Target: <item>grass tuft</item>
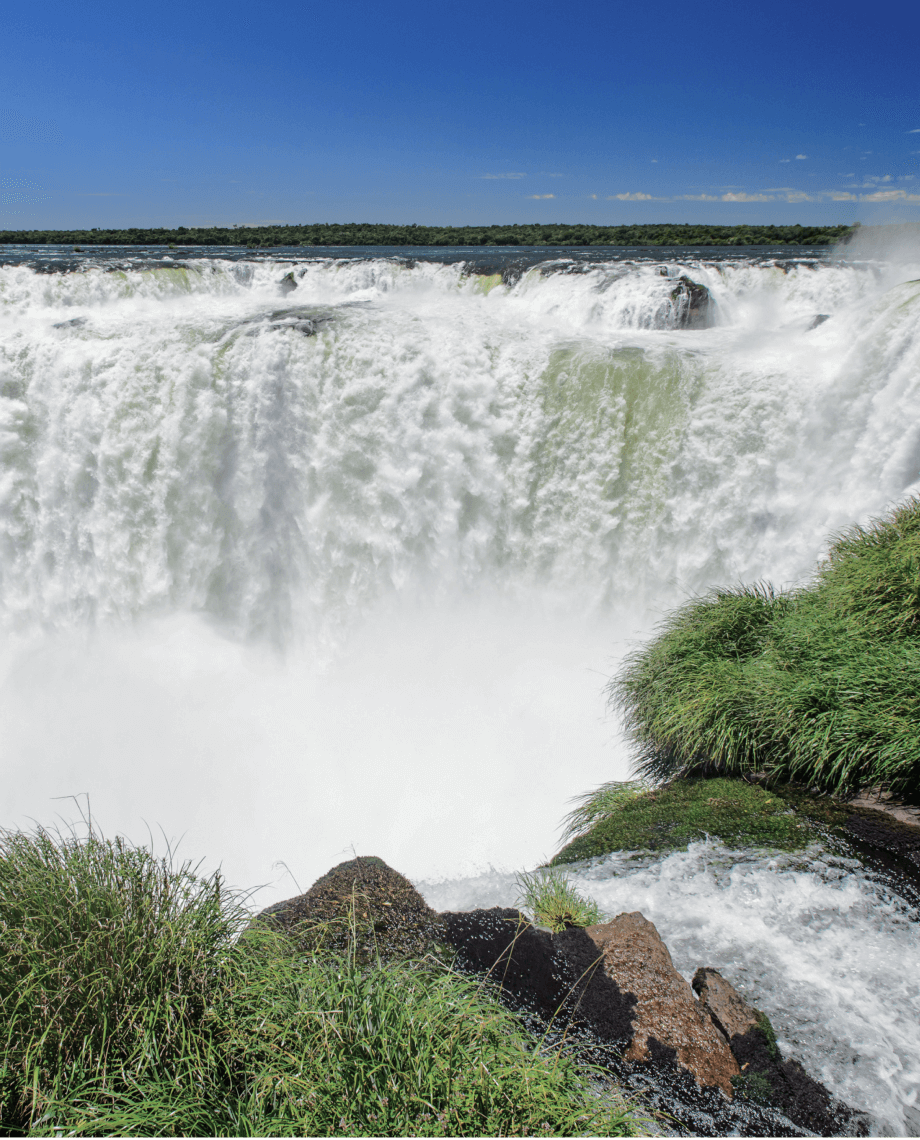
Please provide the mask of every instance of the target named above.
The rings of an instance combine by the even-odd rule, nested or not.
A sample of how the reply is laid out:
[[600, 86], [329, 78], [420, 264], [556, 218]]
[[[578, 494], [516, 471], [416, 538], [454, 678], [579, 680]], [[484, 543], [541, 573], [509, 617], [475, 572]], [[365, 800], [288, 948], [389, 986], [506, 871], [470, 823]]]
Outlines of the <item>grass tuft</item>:
[[639, 1126], [615, 1090], [599, 1096], [594, 1074], [530, 1036], [520, 1021], [483, 987], [435, 959], [366, 962], [353, 945], [341, 953], [302, 952], [287, 935], [262, 924], [239, 936], [249, 918], [238, 896], [228, 895], [219, 876], [199, 877], [194, 868], [94, 832], [83, 838], [40, 830], [33, 833], [0, 832], [0, 1133], [67, 1135], [633, 1135]]
[[649, 786], [644, 781], [611, 781], [603, 784], [592, 791], [573, 799], [577, 806], [563, 818], [563, 842], [585, 834], [599, 822], [608, 817], [627, 803], [649, 790]]
[[586, 927], [603, 921], [601, 913], [595, 902], [581, 895], [565, 875], [551, 868], [517, 875], [517, 881], [520, 892], [518, 902], [534, 921], [549, 928], [554, 934], [570, 927]]
[[778, 595], [767, 584], [725, 589], [687, 603], [668, 617], [656, 638], [631, 656], [607, 691], [612, 704], [620, 709], [637, 750], [637, 772], [656, 783], [705, 769], [733, 776], [760, 770], [781, 781], [797, 781], [832, 792], [845, 792], [861, 786], [882, 784], [904, 794], [920, 790], [920, 499], [915, 497], [867, 527], [857, 527], [838, 537], [808, 587]]

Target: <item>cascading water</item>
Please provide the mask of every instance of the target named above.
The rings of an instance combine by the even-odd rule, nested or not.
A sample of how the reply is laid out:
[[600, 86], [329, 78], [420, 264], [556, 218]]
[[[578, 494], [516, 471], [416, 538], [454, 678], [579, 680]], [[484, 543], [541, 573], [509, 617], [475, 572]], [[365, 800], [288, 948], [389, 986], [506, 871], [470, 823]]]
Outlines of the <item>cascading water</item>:
[[[800, 581], [835, 531], [919, 488], [920, 427], [920, 267], [758, 253], [688, 259], [591, 251], [579, 256], [484, 254], [262, 258], [5, 250], [0, 263], [0, 604], [5, 826], [75, 815], [65, 797], [85, 793], [101, 826], [140, 838], [159, 826], [186, 854], [220, 860], [236, 884], [269, 883], [259, 903], [294, 892], [281, 862], [303, 887], [349, 850], [378, 854], [411, 876], [454, 905], [509, 900], [501, 873], [465, 885], [458, 876], [531, 866], [549, 854], [567, 798], [629, 769], [601, 695], [624, 647], [690, 592], [740, 580]], [[867, 878], [744, 859], [725, 872], [723, 855], [694, 848], [663, 863], [585, 871], [585, 883], [606, 910], [641, 909], [659, 925], [682, 969], [705, 963], [734, 971], [793, 1047], [845, 1100], [871, 1106], [883, 1130], [913, 1130], [918, 1057], [917, 926]], [[680, 329], [679, 278], [705, 284], [714, 300], [712, 328]], [[833, 953], [840, 968], [808, 1009], [781, 996]], [[743, 913], [757, 917], [758, 940], [739, 935]]]

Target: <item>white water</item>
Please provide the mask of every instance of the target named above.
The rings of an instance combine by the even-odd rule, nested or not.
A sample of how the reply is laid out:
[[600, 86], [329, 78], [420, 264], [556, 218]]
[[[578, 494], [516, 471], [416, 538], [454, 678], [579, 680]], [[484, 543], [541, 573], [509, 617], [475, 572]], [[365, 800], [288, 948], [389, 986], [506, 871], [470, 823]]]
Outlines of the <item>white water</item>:
[[[878, 512], [920, 487], [920, 266], [776, 265], [742, 259], [667, 268], [707, 284], [718, 301], [719, 323], [708, 331], [675, 331], [663, 263], [613, 263], [544, 275], [532, 269], [513, 288], [464, 274], [461, 266], [370, 261], [305, 262], [294, 267], [298, 289], [285, 295], [279, 283], [291, 265], [202, 260], [170, 268], [37, 274], [26, 265], [0, 267], [0, 744], [5, 765], [2, 824], [75, 817], [74, 804], [52, 798], [86, 792], [101, 827], [143, 839], [160, 828], [188, 856], [222, 862], [231, 883], [269, 883], [257, 903], [290, 894], [311, 881], [350, 850], [378, 854], [412, 877], [426, 880], [531, 866], [551, 854], [566, 799], [629, 769], [601, 691], [624, 647], [690, 591], [764, 576], [781, 586], [806, 576], [832, 531]], [[915, 1076], [889, 1076], [874, 1044], [858, 1079], [880, 1081], [902, 1107], [915, 1095]], [[672, 946], [692, 945], [693, 915], [673, 907], [674, 927], [661, 926]], [[866, 1024], [887, 1024], [889, 1001], [881, 984], [867, 990]], [[879, 945], [900, 946], [908, 928], [882, 917]], [[706, 963], [719, 965], [728, 934], [712, 926]], [[764, 931], [780, 963], [801, 952]], [[657, 923], [670, 897], [662, 887], [647, 900]], [[858, 949], [852, 975], [860, 987], [873, 968]], [[311, 338], [294, 326], [307, 316], [323, 319]]]

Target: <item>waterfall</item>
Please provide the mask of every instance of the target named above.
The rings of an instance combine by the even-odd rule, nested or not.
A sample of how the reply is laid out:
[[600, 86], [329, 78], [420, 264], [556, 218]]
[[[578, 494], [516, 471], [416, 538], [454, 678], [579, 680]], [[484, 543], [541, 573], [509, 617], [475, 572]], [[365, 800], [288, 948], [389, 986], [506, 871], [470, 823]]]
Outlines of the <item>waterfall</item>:
[[[833, 533], [920, 489], [920, 286], [918, 265], [739, 252], [721, 259], [597, 251], [540, 261], [490, 252], [492, 267], [470, 256], [191, 256], [120, 252], [8, 254], [0, 250], [0, 735], [6, 765], [4, 825], [72, 818], [87, 802], [103, 829], [181, 842], [184, 854], [219, 861], [236, 885], [266, 884], [258, 903], [295, 893], [348, 851], [381, 856], [410, 876], [431, 881], [531, 866], [550, 854], [567, 798], [628, 771], [629, 757], [603, 707], [602, 688], [623, 651], [687, 594], [742, 580], [788, 585], [805, 579]], [[681, 328], [675, 290], [683, 277], [709, 289], [710, 328]], [[901, 1127], [916, 1078], [908, 1060], [879, 1118]]]

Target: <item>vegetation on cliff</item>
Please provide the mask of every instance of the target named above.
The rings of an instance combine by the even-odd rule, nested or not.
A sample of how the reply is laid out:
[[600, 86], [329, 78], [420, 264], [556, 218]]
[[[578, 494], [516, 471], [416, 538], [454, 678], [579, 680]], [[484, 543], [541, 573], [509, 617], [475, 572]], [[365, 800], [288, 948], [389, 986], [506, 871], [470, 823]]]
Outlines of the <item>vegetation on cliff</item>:
[[610, 226], [587, 224], [526, 224], [459, 227], [349, 223], [313, 223], [307, 224], [234, 227], [203, 226], [171, 229], [134, 227], [121, 229], [0, 231], [0, 244], [107, 246], [220, 246], [262, 248], [349, 246], [419, 247], [520, 246], [576, 247], [587, 246], [824, 246], [845, 240], [853, 231], [847, 226], [800, 226], [660, 224]]
[[307, 953], [264, 924], [238, 937], [250, 918], [240, 898], [227, 894], [218, 875], [206, 878], [126, 843], [90, 833], [85, 839], [38, 832], [0, 832], [0, 1134], [27, 1135], [632, 1135], [634, 1126], [616, 1094], [600, 1097], [586, 1073], [566, 1057], [546, 1051], [485, 988], [433, 959], [362, 963], [352, 953]]
[[837, 538], [808, 586], [779, 594], [767, 584], [724, 589], [690, 601], [666, 619], [657, 637], [633, 654], [608, 689], [612, 703], [621, 710], [638, 751], [637, 770], [656, 784], [703, 768], [726, 776], [762, 772], [775, 781], [793, 781], [836, 794], [879, 783], [903, 793], [915, 792], [920, 784], [920, 499], [914, 498], [867, 527], [856, 527]]

